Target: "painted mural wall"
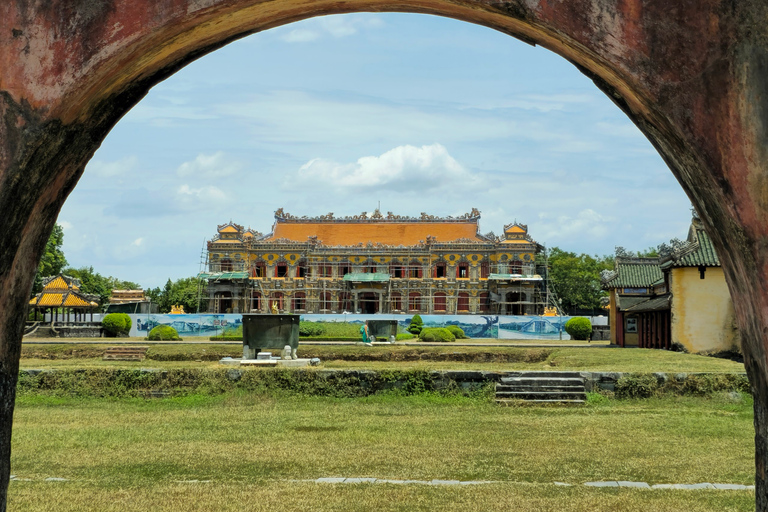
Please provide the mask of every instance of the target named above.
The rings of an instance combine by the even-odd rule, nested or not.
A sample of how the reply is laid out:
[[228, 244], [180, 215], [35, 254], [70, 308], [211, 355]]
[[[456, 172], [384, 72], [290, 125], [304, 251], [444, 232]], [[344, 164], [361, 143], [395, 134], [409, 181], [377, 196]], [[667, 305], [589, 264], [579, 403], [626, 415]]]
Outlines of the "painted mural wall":
[[[560, 339], [561, 328], [570, 317], [475, 315], [421, 315], [425, 327], [445, 327], [449, 325], [459, 326], [470, 338], [513, 339]], [[186, 314], [182, 315], [160, 314], [131, 314], [132, 322], [131, 336], [146, 337], [149, 331], [157, 325], [168, 325], [176, 329], [182, 338], [199, 337], [203, 338], [236, 333], [242, 326], [242, 314]], [[400, 331], [405, 332], [413, 315], [381, 314], [376, 315], [340, 314], [308, 314], [300, 316], [302, 321], [319, 322], [344, 322], [362, 325], [366, 320], [397, 320]], [[593, 325], [607, 325], [607, 317], [591, 317]], [[562, 340], [570, 340], [569, 336], [562, 327]]]
[[671, 325], [672, 342], [680, 344], [692, 352], [714, 352], [731, 350], [740, 344], [733, 307], [722, 268], [716, 267], [707, 267], [702, 280], [698, 268], [672, 268], [670, 281], [672, 294]]

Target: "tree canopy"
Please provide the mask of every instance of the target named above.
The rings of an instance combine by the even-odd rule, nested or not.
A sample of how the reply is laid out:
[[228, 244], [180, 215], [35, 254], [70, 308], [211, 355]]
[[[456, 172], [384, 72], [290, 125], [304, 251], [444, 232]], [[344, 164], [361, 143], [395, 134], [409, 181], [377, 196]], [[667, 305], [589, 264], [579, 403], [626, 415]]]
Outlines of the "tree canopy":
[[56, 224], [50, 236], [40, 262], [38, 268], [33, 287], [33, 293], [39, 293], [42, 289], [42, 282], [43, 278], [59, 274], [67, 264], [62, 248], [64, 236], [62, 225]]
[[152, 302], [158, 304], [159, 310], [162, 313], [170, 312], [171, 306], [178, 305], [184, 306], [184, 311], [188, 313], [206, 312], [207, 301], [203, 300], [200, 301], [200, 310], [198, 310], [198, 301], [199, 297], [206, 297], [205, 282], [201, 283], [204, 288], [200, 289], [200, 281], [195, 277], [189, 277], [187, 278], [181, 278], [175, 281], [168, 280], [162, 289], [158, 287], [151, 289], [145, 291], [146, 295], [151, 298]]
[[548, 258], [550, 288], [562, 302], [562, 308], [567, 311], [575, 309], [595, 309], [601, 307], [601, 299], [605, 294], [600, 285], [600, 271], [612, 269], [614, 265], [614, 259], [613, 255], [602, 256], [582, 254], [564, 251], [556, 247], [549, 249]]
[[103, 306], [108, 303], [113, 289], [141, 289], [140, 285], [134, 282], [126, 281], [110, 276], [103, 276], [99, 273], [95, 271], [93, 267], [87, 267], [76, 268], [68, 267], [62, 271], [67, 275], [79, 279], [81, 284], [80, 291], [87, 294], [97, 295], [99, 304]]

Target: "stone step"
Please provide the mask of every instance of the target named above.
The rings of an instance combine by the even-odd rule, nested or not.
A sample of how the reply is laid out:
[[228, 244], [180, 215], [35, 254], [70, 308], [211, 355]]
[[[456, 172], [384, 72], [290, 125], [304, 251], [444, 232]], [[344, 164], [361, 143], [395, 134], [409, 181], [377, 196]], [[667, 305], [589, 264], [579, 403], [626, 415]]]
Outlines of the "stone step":
[[114, 347], [107, 347], [103, 356], [103, 360], [128, 361], [141, 361], [145, 359], [149, 346], [132, 346], [128, 347], [124, 346], [116, 346]]
[[500, 404], [526, 402], [539, 403], [583, 404], [586, 399], [586, 393], [584, 380], [578, 372], [520, 372], [506, 375], [496, 386], [496, 402]]
[[521, 377], [519, 378], [505, 378], [500, 381], [499, 385], [528, 386], [539, 386], [543, 385], [558, 386], [562, 385], [571, 386], [584, 386], [584, 379], [568, 378], [548, 378], [550, 377], [543, 378]]
[[582, 377], [580, 372], [559, 371], [520, 371], [518, 372], [506, 372], [504, 378], [509, 378], [532, 377], [536, 378], [543, 377], [568, 378], [576, 378], [581, 379]]
[[586, 391], [583, 386], [581, 387], [496, 387], [496, 396], [507, 393], [580, 393], [584, 394]]
[[551, 400], [559, 400], [564, 399], [568, 400], [573, 399], [586, 400], [586, 393], [582, 391], [581, 392], [571, 391], [548, 391], [536, 392], [514, 391], [512, 392], [496, 392], [496, 398], [498, 399], [505, 398], [523, 400], [538, 400], [542, 399]]
[[539, 399], [530, 400], [510, 399], [497, 399], [495, 400], [495, 404], [504, 406], [526, 404], [546, 404], [569, 405], [583, 405], [586, 400], [575, 399], [561, 400]]

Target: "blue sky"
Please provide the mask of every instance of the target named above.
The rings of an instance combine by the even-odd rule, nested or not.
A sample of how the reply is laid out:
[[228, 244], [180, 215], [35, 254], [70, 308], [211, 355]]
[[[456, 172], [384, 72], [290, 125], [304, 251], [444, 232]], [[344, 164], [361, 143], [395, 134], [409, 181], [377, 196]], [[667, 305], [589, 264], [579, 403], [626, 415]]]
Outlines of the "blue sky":
[[231, 220], [265, 233], [271, 230], [274, 211], [281, 207], [295, 215], [351, 215], [380, 208], [401, 215], [459, 215], [475, 207], [482, 211], [481, 231], [500, 233], [504, 224], [516, 221], [528, 224], [530, 233], [538, 242], [577, 252], [609, 255], [617, 245], [640, 250], [687, 234], [691, 203], [652, 146], [617, 107], [569, 63], [545, 49], [535, 48], [487, 28], [434, 16], [395, 14], [356, 14], [315, 18], [253, 35], [204, 57], [154, 88], [113, 130], [97, 152], [58, 218], [65, 231], [64, 252], [72, 266], [92, 265], [99, 272], [153, 287], [197, 273], [205, 240], [215, 234], [216, 226]]

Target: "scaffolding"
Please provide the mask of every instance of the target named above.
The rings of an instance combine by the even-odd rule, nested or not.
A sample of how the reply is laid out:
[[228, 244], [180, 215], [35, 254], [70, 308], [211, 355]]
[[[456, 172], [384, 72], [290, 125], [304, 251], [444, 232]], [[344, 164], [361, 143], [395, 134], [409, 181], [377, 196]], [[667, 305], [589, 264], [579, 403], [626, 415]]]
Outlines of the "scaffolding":
[[[314, 247], [302, 243], [291, 246], [261, 246], [256, 250], [247, 242], [239, 250], [245, 256], [236, 262], [228, 259], [213, 261], [205, 247], [201, 256], [202, 270], [197, 276], [208, 283], [208, 310], [214, 312], [269, 312], [275, 304], [279, 310], [306, 313], [406, 313], [439, 314], [493, 313], [498, 314], [542, 314], [549, 299], [546, 275], [539, 275], [534, 262], [491, 262], [486, 260], [491, 248], [467, 247], [465, 250], [485, 253], [483, 261], [471, 263], [466, 261], [448, 263], [439, 257], [447, 251], [439, 246], [390, 248], [362, 247], [358, 248]], [[267, 263], [255, 257], [269, 252], [298, 254], [293, 262], [283, 261]]]

